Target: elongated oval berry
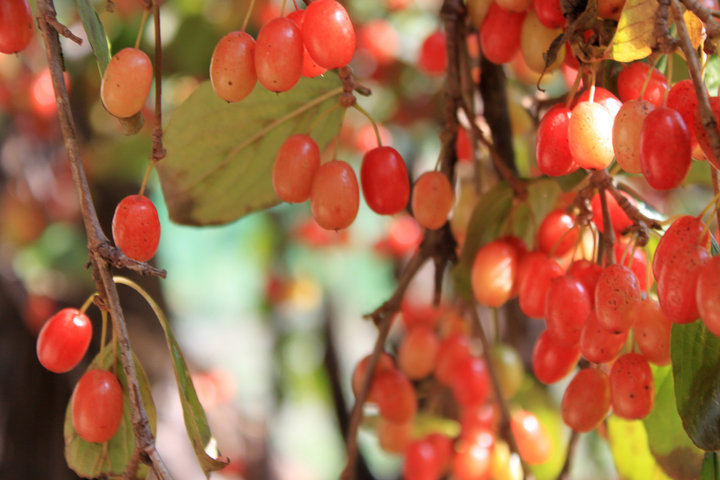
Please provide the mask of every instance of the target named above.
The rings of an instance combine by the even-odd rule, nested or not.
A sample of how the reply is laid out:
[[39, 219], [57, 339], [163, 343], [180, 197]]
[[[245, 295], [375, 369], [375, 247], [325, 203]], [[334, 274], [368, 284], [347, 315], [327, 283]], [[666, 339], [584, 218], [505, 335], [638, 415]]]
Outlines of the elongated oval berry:
[[642, 355], [635, 353], [628, 353], [618, 358], [613, 365], [609, 376], [610, 382], [611, 401], [614, 414], [626, 419], [641, 419], [647, 416], [652, 409], [654, 401], [654, 379], [648, 362]]
[[519, 251], [510, 242], [500, 239], [487, 243], [479, 249], [474, 259], [471, 274], [472, 290], [477, 301], [482, 305], [493, 307], [499, 307], [509, 300], [516, 290], [517, 271], [520, 263]]
[[102, 443], [111, 439], [115, 434], [122, 420], [123, 408], [122, 388], [115, 375], [106, 370], [94, 369], [86, 372], [81, 378], [75, 388], [71, 402], [73, 427], [82, 439], [88, 442]]
[[[521, 263], [518, 278], [519, 283], [518, 294], [520, 307], [524, 314], [533, 318], [543, 318], [546, 307], [546, 295], [552, 279], [561, 275], [563, 271], [559, 264], [542, 252], [534, 252], [525, 256]], [[530, 264], [532, 266], [523, 266]], [[524, 274], [520, 273], [525, 270]]]
[[628, 173], [641, 173], [642, 170], [640, 156], [640, 140], [642, 127], [644, 120], [647, 116], [655, 107], [653, 104], [645, 100], [629, 100], [623, 104], [615, 119], [613, 126], [612, 139], [614, 154], [619, 165]]
[[446, 37], [445, 32], [441, 30], [437, 30], [429, 35], [423, 42], [420, 52], [418, 63], [419, 68], [425, 73], [429, 75], [444, 75], [447, 66]]
[[556, 382], [567, 376], [575, 367], [580, 357], [581, 351], [576, 345], [566, 347], [556, 344], [546, 329], [538, 338], [533, 350], [532, 361], [532, 366], [534, 374], [539, 381], [545, 384], [551, 384]]
[[255, 68], [258, 81], [267, 89], [273, 92], [283, 92], [291, 89], [298, 81], [302, 73], [303, 61], [303, 43], [301, 31], [295, 22], [285, 17], [278, 17], [265, 24], [258, 33], [255, 51]]
[[580, 352], [588, 361], [596, 363], [604, 363], [612, 361], [619, 355], [627, 340], [628, 332], [618, 333], [614, 333], [604, 328], [598, 321], [595, 312], [591, 311], [586, 320], [583, 326], [580, 339]]
[[480, 42], [483, 55], [490, 61], [497, 64], [505, 63], [510, 61], [520, 48], [522, 24], [525, 17], [525, 13], [520, 13], [510, 12], [504, 9], [493, 2], [490, 6], [480, 29]]
[[691, 162], [691, 141], [688, 129], [679, 113], [672, 109], [665, 107], [659, 107], [649, 113], [644, 120], [640, 138], [640, 156], [642, 172], [649, 184], [654, 188], [660, 190], [667, 190], [672, 189], [680, 185], [687, 175]]
[[380, 415], [387, 420], [398, 423], [404, 423], [412, 420], [417, 410], [417, 397], [414, 386], [404, 374], [399, 369], [388, 369], [379, 371], [375, 374], [369, 394], [369, 400], [377, 403], [380, 411]]
[[23, 50], [29, 43], [32, 38], [33, 32], [33, 19], [31, 10], [28, 4], [27, 0], [2, 0], [0, 3], [0, 52], [7, 54], [16, 53]]
[[534, 0], [533, 4], [533, 8], [538, 18], [542, 24], [549, 28], [558, 28], [562, 27], [566, 24], [566, 20], [562, 13], [562, 11], [559, 0]]
[[64, 373], [74, 368], [82, 359], [87, 351], [92, 335], [92, 324], [87, 316], [75, 308], [66, 308], [61, 310], [53, 316], [43, 325], [37, 340], [36, 350], [39, 361], [47, 369], [55, 373]]
[[569, 427], [578, 432], [588, 432], [596, 428], [602, 421], [608, 413], [611, 401], [610, 396], [610, 387], [608, 375], [598, 368], [586, 368], [577, 373], [568, 386], [563, 396], [561, 409], [563, 420]]
[[523, 460], [527, 463], [533, 465], [544, 463], [552, 456], [554, 448], [552, 440], [549, 433], [545, 427], [531, 411], [520, 410], [513, 413], [511, 419], [511, 429], [518, 448], [518, 452]]
[[310, 136], [303, 134], [296, 134], [289, 137], [283, 144], [277, 154], [273, 165], [272, 178], [273, 187], [275, 192], [281, 200], [291, 203], [300, 203], [309, 199], [314, 176], [320, 165], [320, 151], [318, 145]]
[[617, 333], [627, 332], [632, 326], [636, 319], [628, 314], [633, 305], [641, 300], [641, 295], [637, 278], [631, 270], [623, 265], [613, 264], [606, 267], [600, 276], [594, 293], [595, 297], [595, 307], [598, 321], [603, 327], [612, 332]]
[[[700, 146], [708, 161], [716, 168], [720, 169], [720, 160], [717, 159], [711, 147], [709, 138], [703, 125], [701, 117], [697, 107], [694, 113], [694, 128], [699, 146]], [[720, 133], [720, 105], [720, 97], [711, 97], [709, 98], [711, 110], [717, 123], [717, 130], [720, 135]]]
[[660, 106], [664, 98], [668, 87], [667, 82], [667, 78], [661, 72], [647, 64], [642, 62], [635, 62], [625, 66], [625, 67], [619, 74], [617, 80], [618, 92], [620, 99], [624, 102], [639, 99], [643, 86], [647, 83], [642, 99], [651, 103], [656, 106]]
[[709, 241], [709, 236], [704, 224], [699, 218], [690, 215], [686, 215], [675, 220], [662, 236], [659, 242], [654, 254], [652, 267], [655, 278], [659, 278], [664, 268], [668, 261], [674, 254], [676, 250], [683, 249], [693, 245], [707, 246]]
[[410, 194], [410, 184], [406, 166], [402, 157], [394, 148], [387, 146], [381, 146], [368, 151], [364, 156], [361, 168], [361, 183], [364, 197], [369, 207], [375, 212], [382, 215], [391, 215], [401, 212], [407, 205]]
[[573, 172], [579, 168], [571, 153], [568, 136], [568, 127], [572, 112], [561, 103], [548, 110], [541, 120], [537, 131], [536, 162], [539, 169], [543, 174], [550, 176], [562, 176]]
[[129, 47], [121, 50], [112, 57], [103, 76], [100, 95], [103, 103], [108, 112], [117, 117], [122, 118], [132, 117], [141, 110], [148, 96], [153, 78], [153, 68], [149, 57], [141, 50]]
[[413, 215], [420, 225], [431, 230], [436, 230], [443, 226], [452, 207], [453, 201], [453, 191], [447, 176], [441, 172], [435, 171], [429, 171], [421, 175], [416, 181], [413, 188], [411, 200]]
[[548, 331], [555, 342], [560, 345], [565, 346], [578, 345], [582, 328], [591, 310], [592, 306], [589, 293], [578, 279], [569, 275], [564, 275], [551, 280], [546, 296], [545, 317]]
[[316, 0], [309, 5], [305, 12], [302, 29], [303, 41], [310, 55], [318, 65], [328, 69], [343, 67], [351, 61], [356, 49], [356, 41], [354, 28], [347, 12], [343, 6], [335, 0]]
[[316, 172], [312, 183], [310, 197], [312, 214], [319, 225], [328, 230], [337, 230], [345, 228], [351, 225], [357, 215], [359, 207], [359, 188], [355, 173], [350, 165], [340, 160], [334, 160], [320, 166]]
[[[305, 45], [303, 43], [303, 57], [302, 76], [310, 78], [326, 73], [327, 69], [317, 64], [310, 55]], [[304, 18], [305, 10], [295, 10], [286, 17], [295, 22], [302, 32], [302, 26]]]
[[[638, 318], [633, 328], [635, 339], [643, 355], [651, 362], [659, 366], [667, 365], [671, 362], [670, 351], [670, 345], [672, 324], [670, 320], [663, 312], [658, 302], [651, 298], [646, 298], [634, 306], [630, 314]], [[717, 299], [717, 289], [714, 294]], [[701, 290], [698, 284], [698, 292]]]
[[598, 103], [580, 102], [572, 110], [568, 134], [570, 149], [575, 160], [580, 167], [588, 169], [601, 169], [607, 167], [612, 160], [614, 155], [612, 143], [612, 136], [613, 118], [607, 109]]
[[143, 262], [151, 259], [155, 254], [159, 245], [160, 233], [160, 224], [157, 211], [151, 200], [143, 195], [131, 195], [124, 198], [117, 206], [112, 221], [112, 232], [114, 241], [117, 247], [121, 249], [126, 256], [135, 260]]
[[224, 100], [230, 102], [240, 101], [250, 94], [257, 82], [257, 77], [255, 69], [255, 39], [244, 31], [235, 31], [229, 33], [220, 39], [212, 54], [210, 68], [210, 81], [217, 95]]
[[691, 138], [691, 144], [694, 150], [698, 143], [695, 127], [695, 118], [698, 102], [692, 79], [686, 79], [678, 82], [671, 87], [667, 97], [666, 106], [675, 110], [680, 114], [689, 130]]
[[673, 323], [691, 323], [699, 317], [699, 313], [696, 298], [697, 283], [701, 269], [709, 260], [709, 253], [701, 246], [692, 244], [676, 250], [667, 258], [665, 266], [657, 279], [658, 300], [663, 311]]

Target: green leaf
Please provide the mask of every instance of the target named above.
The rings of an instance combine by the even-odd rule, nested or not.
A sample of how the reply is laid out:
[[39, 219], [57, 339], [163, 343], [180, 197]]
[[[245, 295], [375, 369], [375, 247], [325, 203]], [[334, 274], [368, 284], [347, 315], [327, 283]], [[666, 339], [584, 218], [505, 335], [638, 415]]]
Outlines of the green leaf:
[[113, 280], [117, 283], [129, 286], [139, 293], [148, 302], [163, 328], [171, 358], [182, 408], [186, 431], [200, 466], [208, 479], [210, 472], [222, 469], [228, 464], [230, 460], [220, 460], [216, 458], [219, 454], [216, 447], [215, 441], [211, 434], [203, 407], [200, 403], [179, 345], [164, 314], [153, 298], [133, 281], [123, 277], [116, 276]]
[[[158, 164], [158, 170], [170, 217], [175, 222], [192, 225], [224, 224], [235, 220], [246, 214], [272, 206], [279, 201], [272, 188], [271, 173], [275, 155], [286, 138], [292, 134], [306, 132], [316, 119], [322, 114], [338, 104], [338, 96], [342, 91], [339, 78], [332, 73], [322, 77], [303, 79], [290, 91], [280, 94], [272, 93], [258, 84], [252, 93], [241, 102], [229, 104], [218, 98], [209, 82], [202, 83], [174, 112], [166, 128], [164, 140], [168, 156]], [[322, 117], [310, 133], [322, 150], [339, 131], [342, 108], [337, 108], [328, 115]]]
[[700, 478], [702, 480], [720, 480], [720, 466], [718, 463], [717, 452], [706, 452], [702, 465], [702, 468]]
[[651, 47], [654, 43], [654, 23], [655, 13], [659, 6], [657, 0], [627, 0], [622, 11], [615, 34], [609, 48], [612, 58], [619, 62], [630, 62], [642, 59], [650, 55], [652, 51]]
[[649, 449], [658, 464], [668, 476], [674, 479], [694, 479], [698, 477], [702, 458], [702, 451], [695, 447], [683, 428], [682, 421], [677, 411], [675, 400], [674, 384], [671, 366], [653, 368], [654, 383], [656, 392], [653, 410], [643, 421], [648, 438]]
[[627, 480], [664, 480], [668, 478], [657, 464], [648, 447], [648, 436], [641, 420], [630, 421], [611, 415], [608, 419], [608, 437], [615, 465], [620, 477]]
[[720, 339], [708, 331], [702, 321], [696, 321], [690, 324], [674, 324], [672, 329], [671, 352], [677, 409], [683, 422], [684, 427], [695, 445], [704, 450], [720, 450]]
[[100, 71], [100, 75], [103, 75], [110, 60], [110, 49], [108, 40], [102, 23], [97, 13], [88, 0], [76, 0], [79, 14], [89, 42], [94, 53]]
[[[113, 348], [105, 347], [101, 357], [99, 353], [87, 370], [98, 368], [110, 370], [115, 363], [117, 377], [123, 389], [123, 418], [116, 434], [105, 444], [88, 442], [79, 437], [72, 424], [72, 400], [68, 404], [64, 424], [65, 456], [68, 466], [81, 477], [92, 478], [107, 476], [117, 476], [123, 474], [135, 448], [135, 442], [131, 420], [129, 392], [126, 377], [121, 367], [119, 358], [113, 355]], [[133, 356], [135, 363], [137, 378], [141, 396], [150, 424], [151, 432], [156, 433], [157, 417], [151, 394], [151, 388], [146, 374], [137, 358]], [[140, 465], [138, 472], [138, 478], [145, 478], [149, 472], [145, 465]]]
[[720, 246], [717, 241], [714, 235], [710, 234], [711, 244], [711, 255], [714, 256], [720, 255]]

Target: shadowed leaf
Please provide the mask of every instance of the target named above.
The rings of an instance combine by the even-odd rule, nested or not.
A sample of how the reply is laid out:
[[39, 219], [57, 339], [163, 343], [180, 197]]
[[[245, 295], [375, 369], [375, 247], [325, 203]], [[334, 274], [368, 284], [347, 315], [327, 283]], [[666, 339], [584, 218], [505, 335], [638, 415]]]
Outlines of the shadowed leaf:
[[[338, 103], [337, 97], [341, 91], [340, 80], [336, 75], [329, 74], [323, 77], [302, 80], [290, 91], [280, 94], [269, 92], [258, 84], [252, 93], [241, 102], [229, 104], [217, 97], [209, 82], [202, 83], [181, 106], [175, 110], [166, 129], [164, 139], [167, 155], [157, 166], [171, 220], [182, 224], [199, 225], [222, 224], [231, 222], [249, 213], [270, 207], [279, 202], [273, 190], [271, 176], [275, 155], [286, 138], [293, 134], [306, 132], [318, 117]], [[322, 150], [339, 131], [342, 109], [338, 108], [322, 118], [310, 133]]]

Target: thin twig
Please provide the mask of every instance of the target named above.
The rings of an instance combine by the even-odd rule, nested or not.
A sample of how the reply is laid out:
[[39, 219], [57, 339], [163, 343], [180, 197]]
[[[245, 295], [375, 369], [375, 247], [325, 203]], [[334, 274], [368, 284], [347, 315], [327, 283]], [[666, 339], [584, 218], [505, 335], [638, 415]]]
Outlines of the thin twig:
[[[711, 168], [711, 172], [712, 180], [714, 195], [717, 197], [720, 192], [720, 176], [715, 168]], [[715, 207], [716, 221], [717, 222], [716, 226], [720, 229], [720, 208], [718, 208], [716, 203]], [[710, 221], [707, 222], [710, 223]]]
[[566, 457], [561, 471], [556, 480], [570, 480], [570, 471], [572, 460], [577, 449], [577, 446], [580, 435], [578, 432], [573, 430], [570, 437], [568, 441], [568, 445], [566, 453]]
[[[88, 249], [95, 282], [103, 305], [109, 309], [118, 337], [118, 344], [120, 352], [120, 361], [128, 383], [131, 417], [136, 449], [146, 452], [154, 450], [154, 438], [144, 406], [142, 402], [133, 358], [124, 317], [120, 304], [116, 287], [113, 281], [109, 263], [101, 253], [102, 245], [106, 245], [108, 241], [100, 226], [81, 159], [78, 137], [71, 111], [68, 93], [64, 80], [61, 65], [62, 54], [58, 36], [58, 31], [54, 26], [57, 22], [53, 0], [37, 0], [38, 24], [41, 30], [54, 89], [60, 123], [70, 164], [73, 179], [79, 198], [83, 221], [88, 238]], [[160, 472], [159, 479], [170, 479], [162, 473], [167, 471], [158, 454], [151, 459], [153, 468]], [[136, 471], [125, 471], [125, 477], [132, 478], [136, 475]]]
[[153, 14], [155, 38], [155, 54], [154, 65], [155, 87], [154, 124], [152, 137], [153, 141], [153, 145], [151, 159], [152, 163], [154, 164], [163, 159], [166, 155], [166, 151], [163, 144], [162, 115], [162, 46], [160, 24], [160, 17], [159, 0], [153, 0]]

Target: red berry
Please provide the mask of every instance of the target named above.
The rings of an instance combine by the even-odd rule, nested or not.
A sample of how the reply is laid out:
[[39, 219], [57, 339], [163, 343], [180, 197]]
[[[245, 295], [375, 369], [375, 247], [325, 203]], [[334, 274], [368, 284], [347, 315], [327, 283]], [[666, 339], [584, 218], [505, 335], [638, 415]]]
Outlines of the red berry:
[[657, 190], [667, 190], [672, 189], [680, 185], [687, 175], [691, 162], [691, 140], [689, 131], [680, 114], [675, 110], [665, 107], [659, 107], [647, 114], [644, 120], [640, 138], [640, 156], [642, 172], [649, 184]]
[[153, 68], [150, 59], [143, 51], [133, 48], [124, 48], [112, 57], [103, 76], [100, 95], [103, 103], [108, 112], [117, 117], [122, 118], [132, 117], [142, 109], [149, 93], [153, 77]]
[[417, 396], [413, 385], [403, 373], [396, 369], [386, 369], [376, 373], [374, 378], [369, 396], [370, 401], [377, 403], [381, 416], [390, 421], [398, 423], [408, 422], [412, 420], [417, 410]]
[[[716, 158], [714, 153], [711, 148], [709, 138], [702, 123], [701, 117], [697, 108], [694, 113], [694, 128], [698, 143], [710, 163], [716, 168], [720, 169], [720, 161]], [[717, 128], [718, 133], [720, 133], [720, 122], [718, 121], [720, 118], [720, 97], [710, 97], [709, 99], [712, 112], [718, 125]]]
[[33, 19], [31, 10], [28, 4], [27, 0], [2, 0], [0, 3], [0, 52], [7, 54], [17, 53], [24, 49], [29, 43], [32, 38], [33, 32]]
[[257, 77], [255, 69], [255, 39], [245, 32], [235, 31], [229, 33], [220, 39], [212, 54], [210, 68], [210, 80], [214, 90], [219, 97], [229, 102], [236, 102], [242, 100], [251, 93], [257, 81]]
[[578, 372], [567, 387], [562, 400], [562, 416], [566, 425], [578, 432], [588, 432], [596, 428], [606, 416], [610, 407], [610, 388], [608, 376], [601, 370], [594, 368], [587, 368]]
[[619, 165], [628, 173], [641, 173], [640, 146], [640, 141], [642, 125], [646, 117], [655, 107], [653, 104], [645, 100], [630, 100], [623, 104], [616, 117], [613, 125], [612, 140], [615, 157]]
[[337, 230], [345, 228], [351, 225], [357, 215], [359, 207], [359, 190], [356, 176], [351, 166], [342, 160], [334, 160], [320, 166], [316, 172], [312, 183], [310, 199], [313, 216], [319, 225], [328, 230]]
[[542, 24], [549, 28], [557, 28], [562, 27], [566, 24], [566, 20], [562, 13], [562, 11], [559, 0], [534, 0], [533, 7], [538, 18]]
[[592, 308], [590, 294], [579, 280], [569, 275], [564, 275], [551, 280], [546, 296], [546, 305], [545, 316], [548, 332], [556, 343], [563, 346], [570, 346], [579, 344], [582, 328]]
[[347, 12], [343, 6], [335, 0], [316, 0], [309, 5], [305, 12], [302, 28], [303, 41], [310, 55], [318, 65], [328, 69], [343, 67], [351, 61], [356, 47], [356, 41], [354, 28]]
[[425, 73], [429, 75], [443, 75], [447, 66], [446, 37], [443, 31], [439, 30], [430, 34], [424, 41], [421, 47], [420, 56], [418, 62], [419, 68]]
[[364, 197], [368, 205], [374, 212], [384, 215], [391, 215], [401, 212], [407, 205], [410, 194], [410, 184], [406, 166], [402, 157], [393, 147], [381, 146], [368, 151], [364, 156], [361, 168], [361, 183]]
[[513, 58], [520, 48], [522, 25], [525, 17], [525, 13], [520, 13], [510, 12], [504, 9], [493, 2], [490, 7], [480, 29], [480, 41], [483, 54], [489, 61], [498, 64], [509, 62]]
[[[325, 73], [327, 69], [317, 64], [307, 51], [307, 47], [303, 44], [303, 55], [302, 74], [304, 77], [311, 78]], [[295, 10], [286, 17], [295, 22], [302, 32], [302, 25], [303, 23], [305, 10]]]
[[72, 419], [73, 427], [82, 439], [88, 442], [102, 443], [111, 439], [115, 434], [122, 420], [123, 408], [122, 388], [115, 375], [106, 370], [96, 369], [87, 372], [83, 375], [75, 388], [72, 399]]
[[459, 361], [470, 356], [469, 349], [469, 338], [465, 335], [459, 334], [455, 334], [448, 337], [441, 343], [435, 367], [435, 376], [438, 381], [445, 385], [450, 386], [453, 374]]
[[576, 346], [563, 347], [555, 343], [547, 330], [541, 334], [536, 343], [533, 351], [532, 362], [533, 371], [538, 380], [545, 384], [551, 384], [556, 382], [568, 375], [575, 367], [580, 356], [580, 349]]
[[532, 465], [544, 463], [549, 459], [553, 452], [553, 445], [552, 440], [548, 432], [542, 424], [534, 414], [528, 411], [522, 410], [515, 412], [511, 418], [511, 429], [517, 445], [520, 456], [527, 463]]
[[580, 340], [580, 351], [585, 358], [590, 361], [596, 363], [605, 363], [614, 360], [619, 354], [623, 348], [627, 340], [628, 332], [618, 333], [614, 333], [608, 330], [597, 321], [597, 316], [593, 310], [588, 316], [582, 330]]
[[44, 324], [38, 336], [36, 350], [39, 361], [45, 368], [55, 373], [64, 373], [74, 368], [83, 358], [88, 348], [92, 335], [92, 324], [87, 316], [74, 308], [65, 308], [54, 315]]
[[536, 157], [537, 166], [542, 173], [549, 176], [562, 176], [573, 172], [579, 168], [571, 153], [568, 135], [568, 127], [572, 112], [561, 103], [552, 107], [543, 117], [538, 126], [537, 134]]
[[[656, 106], [660, 106], [664, 98], [668, 87], [666, 77], [656, 69], [643, 62], [635, 62], [625, 66], [625, 67], [619, 74], [617, 80], [618, 92], [620, 99], [624, 102], [632, 100], [636, 100], [640, 98], [640, 93], [647, 80], [647, 85], [644, 93], [641, 99], [648, 101]], [[651, 79], [646, 80], [649, 74]]]
[[473, 292], [476, 299], [480, 304], [492, 307], [499, 307], [509, 300], [516, 290], [516, 281], [520, 258], [519, 253], [513, 245], [503, 239], [499, 239], [486, 244], [478, 250], [474, 260], [471, 272], [471, 280]]
[[297, 203], [306, 201], [310, 198], [311, 188], [314, 176], [320, 165], [320, 151], [318, 145], [310, 136], [303, 134], [296, 134], [289, 137], [282, 145], [275, 158], [272, 174], [273, 189], [280, 199], [286, 202]]
[[714, 256], [701, 269], [697, 279], [696, 299], [697, 305], [700, 316], [708, 329], [717, 336], [720, 336], [720, 295], [717, 293], [720, 292], [720, 256]]
[[[626, 229], [632, 225], [632, 221], [618, 203], [613, 195], [605, 191], [605, 197], [607, 202], [612, 228], [617, 233], [621, 233]], [[591, 198], [591, 209], [593, 213], [593, 222], [602, 234], [604, 231], [604, 221], [601, 198], [598, 192]], [[632, 205], [637, 205], [633, 198], [621, 191], [621, 195]]]
[[[367, 369], [367, 366], [370, 359], [370, 354], [361, 360], [356, 366], [353, 372], [351, 383], [353, 392], [357, 398], [360, 393]], [[389, 354], [382, 352], [378, 358], [375, 370], [375, 376], [379, 372], [385, 370], [393, 369], [396, 367], [392, 357]]]
[[487, 402], [490, 392], [490, 379], [488, 370], [484, 360], [473, 356], [467, 356], [455, 362], [450, 381], [450, 385], [457, 401], [462, 407], [471, 407], [481, 405]]
[[524, 270], [523, 264], [529, 264], [533, 265], [527, 268], [525, 276], [518, 274], [519, 285], [518, 294], [520, 307], [524, 314], [533, 318], [541, 318], [545, 315], [546, 301], [546, 295], [552, 279], [561, 275], [564, 272], [558, 263], [541, 252], [534, 252], [525, 256], [521, 263], [520, 270]]
[[[670, 342], [672, 322], [663, 312], [658, 302], [651, 298], [646, 298], [640, 302], [636, 303], [630, 314], [638, 319], [633, 327], [634, 337], [643, 355], [651, 362], [659, 366], [670, 364]], [[718, 291], [715, 291], [715, 297]], [[698, 285], [698, 293], [700, 288]]]
[[416, 181], [412, 193], [412, 205], [413, 215], [420, 225], [430, 230], [437, 230], [445, 224], [453, 203], [453, 190], [451, 185], [447, 176], [441, 172], [437, 171], [424, 172]]
[[697, 135], [695, 129], [695, 117], [698, 103], [692, 79], [686, 79], [678, 82], [671, 87], [668, 93], [666, 102], [668, 107], [678, 111], [683, 119], [690, 133], [691, 139], [691, 144], [694, 148], [698, 144]]
[[654, 382], [651, 370], [647, 360], [641, 354], [629, 353], [618, 358], [613, 365], [610, 374], [610, 387], [613, 412], [621, 418], [630, 419], [641, 419], [647, 416], [652, 409], [654, 400]]
[[291, 89], [298, 81], [302, 73], [303, 61], [303, 43], [301, 31], [295, 22], [285, 17], [278, 17], [263, 26], [258, 33], [255, 51], [255, 67], [258, 81], [267, 89], [274, 92], [283, 92]]
[[673, 323], [689, 323], [695, 321], [699, 316], [696, 294], [699, 275], [703, 267], [709, 260], [710, 256], [706, 249], [696, 244], [690, 244], [673, 252], [666, 260], [665, 265], [657, 279], [657, 290], [659, 302], [663, 311]]
[[406, 334], [398, 349], [398, 363], [401, 370], [411, 379], [421, 379], [426, 377], [432, 373], [434, 369], [436, 360], [440, 347], [440, 341], [434, 330], [424, 325], [419, 324], [412, 327]]
[[709, 236], [702, 221], [694, 216], [686, 215], [675, 220], [662, 236], [655, 251], [653, 259], [653, 273], [655, 278], [659, 278], [664, 268], [668, 261], [674, 254], [676, 250], [684, 249], [691, 245], [696, 245], [707, 246], [709, 240]]
[[156, 253], [159, 244], [160, 234], [160, 223], [157, 211], [153, 203], [143, 195], [131, 195], [124, 198], [117, 206], [112, 221], [112, 232], [114, 241], [117, 247], [121, 249], [125, 255], [132, 259], [143, 262], [151, 259]]
[[548, 254], [552, 251], [554, 256], [561, 256], [571, 250], [577, 243], [579, 236], [578, 230], [575, 226], [575, 221], [573, 217], [568, 214], [562, 209], [555, 209], [549, 213], [543, 220], [538, 230], [538, 246], [541, 251]]
[[595, 291], [595, 307], [599, 323], [608, 330], [615, 333], [627, 332], [633, 325], [635, 318], [628, 314], [632, 306], [641, 300], [641, 295], [637, 278], [633, 272], [623, 265], [614, 264], [606, 267], [598, 280]]

